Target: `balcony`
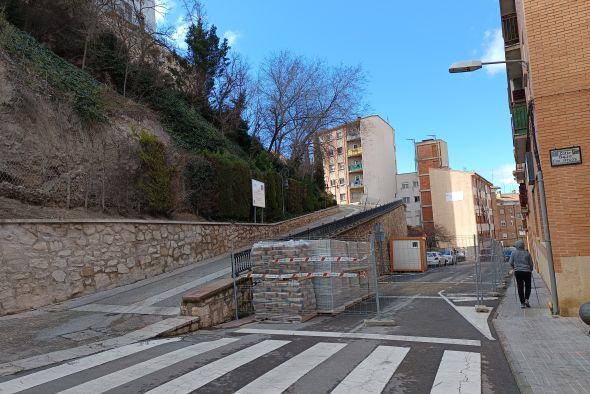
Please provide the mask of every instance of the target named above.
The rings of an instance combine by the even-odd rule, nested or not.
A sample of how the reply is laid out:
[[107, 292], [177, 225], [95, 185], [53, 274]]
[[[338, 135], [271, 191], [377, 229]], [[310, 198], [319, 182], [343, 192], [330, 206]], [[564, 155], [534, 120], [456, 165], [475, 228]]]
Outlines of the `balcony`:
[[516, 13], [506, 15], [502, 16], [502, 30], [505, 46], [509, 46], [514, 45], [519, 43], [519, 36], [517, 16]]
[[356, 180], [352, 182], [351, 181], [350, 187], [351, 189], [358, 188], [362, 188], [363, 186], [363, 181], [362, 179], [360, 180]]
[[526, 101], [526, 97], [525, 90], [523, 89], [516, 89], [512, 91], [512, 103], [516, 104], [517, 103], [522, 103]]
[[363, 168], [362, 163], [358, 163], [360, 164], [350, 165], [349, 166], [349, 172], [353, 172], [362, 171]]
[[356, 147], [358, 148], [354, 148], [348, 149], [347, 154], [349, 157], [353, 156], [357, 156], [362, 154], [362, 147]]
[[347, 133], [346, 140], [349, 141], [357, 140], [361, 138], [360, 133], [358, 130], [355, 132], [353, 132]]
[[515, 135], [526, 135], [528, 128], [528, 111], [526, 105], [515, 105], [512, 109], [512, 124]]

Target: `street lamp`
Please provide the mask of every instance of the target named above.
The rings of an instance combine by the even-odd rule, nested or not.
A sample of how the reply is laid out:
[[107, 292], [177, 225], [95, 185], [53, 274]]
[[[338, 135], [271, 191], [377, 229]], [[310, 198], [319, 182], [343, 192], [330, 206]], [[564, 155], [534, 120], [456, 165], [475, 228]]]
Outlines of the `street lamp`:
[[470, 72], [475, 71], [482, 68], [483, 65], [504, 64], [515, 63], [519, 63], [523, 64], [528, 72], [528, 63], [523, 60], [520, 59], [516, 60], [509, 60], [499, 61], [483, 62], [480, 60], [474, 60], [462, 61], [452, 64], [448, 71], [451, 73], [457, 73]]
[[[544, 183], [540, 160], [537, 160], [537, 172], [536, 176], [543, 229], [544, 241], [547, 253], [548, 267], [550, 280], [552, 304], [552, 311], [553, 315], [559, 315], [559, 309], [556, 280], [550, 230], [549, 226]], [[516, 60], [511, 60], [484, 62], [477, 60], [463, 61], [452, 64], [448, 71], [451, 73], [458, 73], [475, 71], [479, 69], [484, 65], [519, 63], [523, 65], [528, 73], [529, 67], [527, 62], [521, 59]], [[532, 133], [534, 147], [537, 157], [539, 156], [538, 147], [538, 139], [536, 130]]]

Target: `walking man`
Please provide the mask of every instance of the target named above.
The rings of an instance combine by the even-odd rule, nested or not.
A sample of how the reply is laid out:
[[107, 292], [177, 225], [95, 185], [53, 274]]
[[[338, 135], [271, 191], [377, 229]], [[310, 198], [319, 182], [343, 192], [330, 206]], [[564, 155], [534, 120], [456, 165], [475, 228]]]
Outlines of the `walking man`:
[[509, 263], [513, 269], [517, 285], [519, 299], [521, 304], [521, 308], [523, 309], [527, 307], [530, 308], [529, 298], [531, 293], [531, 279], [533, 267], [532, 259], [530, 253], [524, 249], [524, 243], [521, 239], [515, 242], [515, 249], [512, 253], [509, 259]]

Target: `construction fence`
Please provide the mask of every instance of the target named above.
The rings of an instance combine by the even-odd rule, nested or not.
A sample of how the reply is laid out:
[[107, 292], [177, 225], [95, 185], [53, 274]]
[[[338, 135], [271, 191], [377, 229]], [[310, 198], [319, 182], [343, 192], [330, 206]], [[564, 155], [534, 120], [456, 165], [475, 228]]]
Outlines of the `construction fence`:
[[[235, 293], [242, 297], [246, 294], [252, 302], [239, 304], [236, 310], [236, 318], [254, 314], [256, 321], [277, 322], [302, 322], [320, 314], [358, 314], [381, 317], [382, 312], [401, 294], [397, 285], [422, 278], [414, 275], [428, 275], [428, 270], [411, 274], [392, 271], [392, 241], [383, 239], [377, 232], [363, 237], [338, 236], [333, 239], [294, 239], [286, 241], [260, 241], [249, 250], [233, 254], [232, 261]], [[468, 265], [472, 273], [459, 283], [432, 281], [433, 295], [437, 294], [437, 286], [443, 288], [451, 283], [458, 294], [477, 298], [477, 305], [482, 305], [486, 297], [495, 296], [505, 286], [509, 266], [504, 260], [502, 245], [494, 239], [465, 236], [447, 240], [438, 245], [438, 250], [454, 250], [456, 260], [447, 265]], [[434, 273], [453, 268], [443, 266], [434, 268]], [[411, 241], [408, 247], [413, 247]]]

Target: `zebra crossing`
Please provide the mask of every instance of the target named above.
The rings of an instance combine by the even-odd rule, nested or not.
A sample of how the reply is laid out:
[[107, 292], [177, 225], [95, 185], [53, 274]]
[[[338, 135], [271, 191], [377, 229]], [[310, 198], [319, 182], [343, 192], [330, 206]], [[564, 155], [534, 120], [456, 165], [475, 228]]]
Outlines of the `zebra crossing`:
[[[186, 342], [181, 338], [159, 339], [133, 344], [114, 349], [0, 382], [0, 394], [18, 393], [22, 391], [71, 393], [102, 393], [118, 389], [122, 392], [175, 393], [191, 393], [221, 378], [231, 381], [233, 372], [243, 367], [271, 366], [240, 387], [225, 383], [221, 392], [248, 394], [267, 394], [284, 392], [312, 371], [319, 369], [325, 378], [330, 380], [330, 371], [324, 366], [326, 361], [335, 358], [354, 341], [365, 341], [362, 346], [370, 347], [367, 355], [359, 355], [345, 377], [334, 380], [331, 392], [336, 394], [347, 393], [382, 393], [412, 350], [409, 345], [397, 346], [359, 339], [320, 337], [315, 339], [296, 337], [285, 339], [268, 339], [258, 336], [230, 336], [196, 343]], [[441, 349], [442, 355], [430, 393], [481, 393], [481, 355], [477, 352]], [[273, 359], [271, 363], [259, 363], [264, 357]], [[297, 350], [284, 350], [297, 344]]]

